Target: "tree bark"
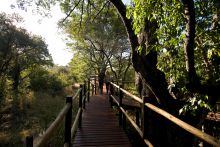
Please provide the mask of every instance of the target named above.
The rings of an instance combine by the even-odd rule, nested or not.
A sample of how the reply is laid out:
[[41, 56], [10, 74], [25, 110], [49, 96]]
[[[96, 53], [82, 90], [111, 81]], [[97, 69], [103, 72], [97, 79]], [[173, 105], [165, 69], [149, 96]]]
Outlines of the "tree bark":
[[216, 84], [216, 85], [208, 83], [208, 82], [204, 84], [201, 83], [196, 73], [194, 59], [194, 52], [195, 32], [195, 23], [196, 25], [195, 16], [194, 1], [192, 0], [182, 0], [182, 2], [184, 6], [184, 10], [186, 21], [186, 36], [184, 48], [185, 53], [186, 67], [188, 74], [189, 83], [187, 84], [187, 88], [193, 93], [198, 93], [206, 95], [209, 95], [209, 102], [212, 106], [213, 105], [215, 104], [217, 100], [216, 95], [220, 94], [219, 93], [220, 85]]
[[18, 62], [18, 57], [16, 57], [15, 61], [15, 65], [13, 73], [13, 89], [16, 94], [18, 92], [18, 88], [20, 81], [20, 74], [21, 70], [20, 66]]
[[[136, 50], [139, 45], [144, 46], [145, 41], [140, 41], [138, 42], [138, 38], [137, 36], [132, 29], [132, 25], [131, 20], [129, 20], [126, 16], [126, 8], [122, 1], [116, 0], [110, 0], [116, 8], [121, 17], [122, 20], [126, 29], [131, 46], [132, 52], [132, 60], [133, 66], [135, 70], [140, 76], [143, 81], [143, 85], [144, 83], [146, 88], [147, 86], [157, 100], [159, 105], [168, 110], [171, 110], [173, 104], [173, 99], [170, 95], [167, 89], [167, 83], [165, 79], [164, 73], [157, 69], [156, 65], [157, 63], [157, 54], [156, 52], [151, 50], [147, 55], [145, 54], [140, 55]], [[145, 33], [143, 33], [143, 37], [142, 38], [150, 37], [149, 32], [153, 34], [156, 29], [157, 25], [156, 22], [151, 23], [147, 20], [146, 23]], [[156, 39], [151, 39], [151, 42], [149, 42], [151, 45], [155, 43]], [[142, 42], [142, 44], [138, 43]]]
[[186, 69], [188, 73], [189, 85], [190, 89], [192, 89], [195, 85], [196, 87], [196, 83], [198, 83], [198, 79], [196, 73], [194, 65], [194, 47], [195, 29], [195, 18], [194, 1], [192, 0], [182, 0], [182, 2], [184, 6], [184, 10], [186, 21], [186, 37], [184, 46], [185, 58], [186, 65]]
[[[141, 81], [141, 88], [142, 86], [141, 95], [143, 97], [149, 97], [154, 105], [156, 105], [175, 115], [178, 111], [180, 107], [179, 103], [175, 100], [172, 97], [169, 93], [167, 89], [167, 84], [164, 73], [157, 69], [157, 52], [152, 49], [146, 48], [145, 44], [147, 40], [148, 47], [150, 47], [156, 43], [157, 39], [153, 37], [155, 32], [157, 28], [157, 22], [150, 22], [146, 20], [146, 25], [144, 31], [140, 40], [139, 41], [137, 36], [132, 29], [132, 24], [131, 20], [127, 19], [126, 14], [126, 10], [125, 6], [121, 1], [117, 0], [110, 0], [117, 10], [120, 15], [126, 29], [131, 46], [132, 52], [132, 60], [133, 66]], [[174, 138], [180, 138], [183, 136], [189, 139], [188, 144], [190, 141], [189, 136], [183, 135], [183, 131], [178, 129], [169, 122], [164, 119], [160, 116], [154, 115], [149, 114], [151, 118], [149, 122], [151, 130], [155, 130], [153, 136], [151, 133], [147, 134], [147, 137], [151, 142], [154, 146], [173, 146]], [[144, 49], [143, 54], [139, 54], [136, 50], [140, 45]], [[149, 50], [147, 56], [145, 50]], [[160, 142], [157, 141], [160, 140]]]

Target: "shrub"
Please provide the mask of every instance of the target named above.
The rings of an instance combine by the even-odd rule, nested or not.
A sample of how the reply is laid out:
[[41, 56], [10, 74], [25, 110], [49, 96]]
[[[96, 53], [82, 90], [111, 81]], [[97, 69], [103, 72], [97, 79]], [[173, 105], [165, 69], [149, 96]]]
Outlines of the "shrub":
[[57, 78], [57, 77], [46, 70], [41, 68], [41, 69], [36, 70], [30, 77], [30, 88], [35, 91], [51, 91], [52, 93], [62, 91], [63, 86], [62, 81]]

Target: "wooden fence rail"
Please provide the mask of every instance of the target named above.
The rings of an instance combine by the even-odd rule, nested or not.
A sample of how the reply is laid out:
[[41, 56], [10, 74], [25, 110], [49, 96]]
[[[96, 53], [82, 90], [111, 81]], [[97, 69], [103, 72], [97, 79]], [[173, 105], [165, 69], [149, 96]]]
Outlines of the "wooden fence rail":
[[[139, 134], [144, 140], [145, 143], [150, 147], [154, 146], [150, 143], [150, 141], [145, 138], [144, 132], [145, 132], [144, 127], [141, 128], [137, 125], [139, 125], [139, 122], [134, 122], [131, 118], [127, 113], [125, 109], [122, 107], [122, 103], [123, 93], [130, 97], [141, 104], [142, 104], [142, 109], [146, 109], [144, 108], [146, 107], [164, 117], [175, 124], [179, 126], [190, 133], [204, 141], [214, 146], [219, 147], [220, 147], [220, 141], [212, 136], [206, 133], [205, 133], [198, 129], [186, 123], [172, 115], [165, 111], [149, 103], [143, 102], [144, 101], [140, 98], [130, 93], [122, 88], [122, 87], [110, 82], [111, 85], [119, 90], [119, 103], [118, 101], [114, 95], [110, 94], [110, 102], [113, 100], [117, 105], [120, 111], [119, 112], [119, 124], [122, 125], [123, 119], [127, 118], [127, 119], [136, 130]], [[123, 113], [125, 117], [124, 116], [123, 118], [121, 113]], [[139, 121], [139, 118], [136, 118], [136, 120], [138, 119]], [[143, 124], [145, 123], [143, 122], [142, 122]]]
[[[91, 84], [92, 95], [96, 94], [97, 89], [96, 82], [96, 77], [94, 78], [89, 78], [88, 83], [84, 80], [84, 84], [81, 84], [79, 89], [73, 97], [72, 96], [66, 97], [66, 105], [62, 109], [56, 118], [43, 135], [40, 141], [36, 145], [32, 145], [34, 140], [33, 136], [28, 136], [26, 139], [26, 147], [39, 147], [46, 146], [47, 142], [52, 138], [56, 130], [60, 125], [65, 117], [65, 123], [64, 146], [67, 147], [71, 146], [71, 139], [76, 131], [78, 127], [82, 127], [82, 115], [83, 109], [86, 109], [86, 98], [88, 102], [90, 98], [90, 86]], [[112, 105], [113, 100], [118, 107], [119, 113], [119, 125], [126, 127], [126, 121], [127, 119], [136, 130], [143, 139], [146, 144], [150, 147], [154, 146], [145, 136], [145, 127], [144, 125], [147, 118], [143, 118], [143, 114], [142, 115], [141, 128], [140, 126], [139, 117], [139, 113], [136, 112], [136, 122], [131, 118], [123, 107], [122, 100], [125, 94], [137, 102], [141, 104], [142, 113], [146, 112], [146, 108], [147, 108], [155, 112], [164, 117], [170, 121], [184, 129], [195, 136], [208, 143], [214, 146], [220, 147], [220, 143], [217, 139], [210, 135], [205, 133], [194, 127], [186, 123], [165, 111], [151, 104], [144, 101], [140, 98], [134, 95], [123, 89], [123, 86], [119, 86], [111, 82], [110, 83], [110, 91], [109, 100]], [[79, 107], [76, 114], [75, 118], [72, 125], [72, 102], [79, 96]], [[117, 98], [112, 92], [113, 87], [117, 88], [119, 95], [119, 101]]]
[[[64, 120], [65, 117], [65, 122], [64, 141], [64, 146], [67, 147], [71, 146], [71, 139], [74, 133], [76, 132], [77, 128], [82, 126], [82, 112], [86, 107], [86, 98], [88, 102], [89, 101], [90, 95], [90, 80], [88, 80], [88, 85], [87, 89], [86, 86], [87, 84], [85, 80], [83, 85], [82, 83], [74, 96], [67, 96], [66, 99], [66, 104], [59, 113], [56, 118], [47, 129], [39, 141], [35, 144], [33, 144], [34, 140], [33, 136], [27, 136], [26, 139], [26, 147], [42, 147], [47, 146], [47, 142], [53, 137], [54, 133], [62, 123]], [[77, 99], [78, 96], [79, 98], [79, 107], [73, 123], [72, 125], [72, 102]]]

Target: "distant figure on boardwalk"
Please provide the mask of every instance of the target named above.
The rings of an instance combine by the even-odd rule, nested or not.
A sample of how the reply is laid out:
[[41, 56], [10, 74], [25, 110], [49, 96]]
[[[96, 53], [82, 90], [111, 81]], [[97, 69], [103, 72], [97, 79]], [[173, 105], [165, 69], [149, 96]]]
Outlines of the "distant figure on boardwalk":
[[105, 81], [106, 89], [106, 93], [107, 95], [109, 91], [110, 79], [108, 71], [106, 71], [105, 76]]
[[101, 70], [98, 76], [99, 84], [100, 94], [103, 94], [103, 87], [105, 75], [105, 74], [106, 73]]

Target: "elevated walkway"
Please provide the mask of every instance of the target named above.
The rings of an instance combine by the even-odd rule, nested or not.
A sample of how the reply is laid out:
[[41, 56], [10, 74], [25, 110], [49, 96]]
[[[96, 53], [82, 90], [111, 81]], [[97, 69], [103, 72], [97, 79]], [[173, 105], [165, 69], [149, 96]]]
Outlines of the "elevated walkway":
[[106, 95], [95, 95], [90, 98], [90, 101], [86, 107], [86, 108], [83, 113], [82, 120], [82, 127], [78, 128], [75, 138], [74, 136], [73, 145], [74, 147], [93, 146], [118, 147], [129, 147], [133, 146], [131, 145], [127, 136], [121, 127], [119, 127], [118, 119], [115, 113], [111, 108]]

